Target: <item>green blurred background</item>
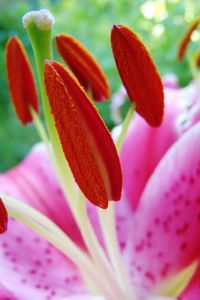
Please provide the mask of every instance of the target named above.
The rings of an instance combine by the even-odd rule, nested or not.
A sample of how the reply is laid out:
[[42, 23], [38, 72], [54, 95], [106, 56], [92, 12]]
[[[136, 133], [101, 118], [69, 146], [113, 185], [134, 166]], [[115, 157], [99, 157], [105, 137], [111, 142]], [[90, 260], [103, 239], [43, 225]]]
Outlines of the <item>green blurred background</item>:
[[[120, 81], [115, 66], [112, 56], [110, 46], [110, 30], [113, 24], [122, 24], [130, 26], [144, 41], [155, 61], [161, 74], [173, 73], [177, 75], [181, 85], [185, 85], [192, 79], [186, 60], [182, 63], [178, 63], [176, 59], [177, 48], [181, 37], [190, 23], [200, 14], [200, 0], [163, 0], [147, 1], [135, 0], [67, 0], [24, 0], [20, 1], [8, 0], [0, 0], [0, 171], [3, 171], [14, 165], [21, 160], [34, 143], [39, 139], [32, 125], [23, 127], [16, 118], [12, 107], [10, 103], [6, 77], [4, 57], [4, 51], [6, 43], [9, 37], [13, 35], [18, 35], [23, 41], [33, 63], [33, 57], [31, 48], [25, 31], [21, 23], [22, 17], [28, 10], [44, 8], [48, 9], [54, 14], [56, 22], [54, 29], [54, 33], [66, 32], [73, 35], [77, 38], [91, 51], [101, 64], [109, 79], [111, 87], [112, 93], [116, 92], [120, 85]], [[98, 105], [99, 110], [110, 129], [115, 125], [110, 116], [109, 102]], [[198, 48], [199, 40], [199, 33], [195, 32], [193, 39], [194, 43], [190, 46], [190, 53], [194, 53]], [[55, 50], [55, 57], [59, 59], [57, 55]]]

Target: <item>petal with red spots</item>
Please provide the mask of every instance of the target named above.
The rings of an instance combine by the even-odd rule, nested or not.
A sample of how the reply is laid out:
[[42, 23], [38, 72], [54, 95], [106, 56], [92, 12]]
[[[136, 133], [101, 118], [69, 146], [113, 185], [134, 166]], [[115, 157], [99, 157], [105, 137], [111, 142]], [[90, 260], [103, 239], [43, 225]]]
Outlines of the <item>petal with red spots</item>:
[[120, 158], [123, 175], [123, 190], [133, 210], [135, 210], [140, 200], [140, 197], [147, 182], [155, 168], [165, 153], [174, 142], [178, 139], [179, 135], [177, 128], [177, 119], [181, 113], [181, 109], [179, 104], [181, 99], [181, 90], [177, 89], [165, 88], [165, 96], [166, 102], [165, 113], [162, 124], [159, 128], [153, 128], [148, 125], [143, 118], [137, 115], [133, 119], [131, 123], [120, 154]]
[[[4, 288], [2, 291], [0, 284], [0, 299], [20, 300], [24, 299], [49, 299], [53, 300], [60, 299], [68, 299], [68, 297], [77, 295], [87, 295], [88, 292], [82, 280], [78, 270], [67, 257], [63, 255], [48, 243], [22, 224], [10, 218], [9, 221], [9, 229], [0, 239], [0, 262], [1, 266], [0, 281]], [[5, 295], [5, 298], [1, 297]]]
[[20, 164], [8, 171], [0, 175], [0, 192], [16, 199], [24, 202], [41, 212], [53, 221], [57, 225], [79, 246], [83, 248], [84, 246], [82, 238], [76, 223], [61, 189], [57, 180], [55, 173], [44, 144], [38, 142], [31, 150], [26, 157]]
[[140, 202], [135, 214], [127, 248], [125, 254], [133, 285], [137, 286], [140, 289], [147, 290], [155, 288], [164, 280], [189, 265], [199, 257], [200, 247], [199, 230], [200, 232], [200, 191], [199, 187], [200, 171], [200, 145], [199, 143], [200, 129], [199, 123], [190, 129], [170, 148], [156, 168], [149, 180], [141, 197]]

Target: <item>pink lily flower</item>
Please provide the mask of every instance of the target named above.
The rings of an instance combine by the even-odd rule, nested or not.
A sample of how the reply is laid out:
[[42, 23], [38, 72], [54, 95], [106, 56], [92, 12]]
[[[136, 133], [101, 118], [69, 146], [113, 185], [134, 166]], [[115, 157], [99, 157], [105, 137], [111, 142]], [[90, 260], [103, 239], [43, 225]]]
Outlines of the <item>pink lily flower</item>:
[[[34, 86], [33, 76], [24, 48], [19, 39], [11, 37], [6, 49], [7, 73], [12, 99], [21, 123], [34, 122], [44, 142], [35, 146], [26, 159], [15, 168], [0, 176], [0, 192], [9, 214], [9, 229], [0, 240], [1, 271], [0, 276], [0, 300], [12, 299], [23, 300], [28, 299], [115, 300], [162, 300], [166, 299], [197, 300], [199, 296], [199, 253], [200, 243], [198, 237], [200, 222], [200, 194], [198, 183], [200, 174], [199, 141], [200, 128], [199, 121], [199, 100], [197, 95], [188, 95], [184, 98], [181, 89], [165, 87], [165, 114], [163, 86], [156, 67], [147, 50], [135, 33], [122, 25], [113, 26], [111, 37], [112, 48], [117, 67], [132, 104], [115, 148], [112, 138], [90, 99], [78, 81], [60, 64], [51, 60], [51, 31], [54, 18], [48, 11], [43, 10], [38, 12], [30, 12], [24, 16], [23, 23], [30, 37], [35, 54], [41, 88], [45, 116], [47, 124], [47, 132], [40, 121], [36, 93], [32, 93]], [[61, 37], [58, 47], [63, 56], [64, 50], [67, 46], [68, 55], [64, 59], [78, 78], [84, 78], [85, 91], [89, 86], [96, 101], [107, 97], [109, 91], [107, 81], [91, 55], [76, 41], [66, 36]], [[5, 232], [7, 222], [7, 215], [2, 201], [1, 223]], [[122, 141], [134, 108], [137, 110], [122, 146]], [[24, 74], [29, 74], [29, 84], [24, 86]], [[13, 71], [20, 71], [17, 83]], [[121, 148], [121, 166], [117, 153]], [[124, 180], [122, 197], [122, 171]], [[93, 77], [96, 68], [98, 76]], [[79, 61], [80, 70], [76, 67]], [[31, 96], [27, 103], [27, 95]]]
[[[198, 182], [200, 174], [200, 154], [199, 143], [200, 127], [199, 123], [182, 130], [184, 123], [180, 123], [181, 114], [188, 109], [188, 118], [192, 106], [181, 103], [182, 89], [165, 88], [166, 108], [163, 124], [157, 129], [153, 128], [146, 124], [140, 116], [136, 115], [129, 130], [122, 149], [121, 160], [124, 177], [123, 198], [116, 206], [116, 221], [121, 252], [130, 281], [138, 299], [175, 299], [171, 297], [163, 297], [158, 288], [165, 285], [166, 279], [170, 279], [194, 261], [198, 262], [200, 245], [198, 235], [200, 227], [200, 192]], [[11, 218], [9, 222], [9, 230], [0, 238], [0, 258], [1, 262], [0, 283], [0, 299], [20, 300], [35, 299], [105, 300], [104, 296], [90, 294], [80, 271], [69, 259], [35, 233], [17, 221]], [[43, 213], [62, 229], [81, 249], [85, 247], [80, 233], [67, 205], [56, 178], [43, 144], [37, 144], [32, 150], [25, 160], [13, 169], [0, 176], [0, 192], [22, 200]], [[185, 289], [176, 299], [180, 300], [199, 300], [200, 293], [199, 266], [191, 280]], [[88, 203], [88, 212], [98, 238], [102, 241], [96, 216], [95, 206]], [[195, 99], [192, 104], [197, 104]]]

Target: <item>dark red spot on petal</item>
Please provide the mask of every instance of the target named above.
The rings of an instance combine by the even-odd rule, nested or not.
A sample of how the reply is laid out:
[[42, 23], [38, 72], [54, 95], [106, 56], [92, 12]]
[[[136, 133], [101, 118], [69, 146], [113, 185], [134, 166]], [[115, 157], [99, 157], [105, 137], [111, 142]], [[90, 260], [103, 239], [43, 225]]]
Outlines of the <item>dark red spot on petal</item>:
[[182, 251], [186, 250], [186, 249], [188, 246], [189, 245], [185, 242], [183, 242], [180, 246], [180, 250]]
[[147, 271], [144, 275], [146, 275], [144, 276], [150, 280], [150, 281], [154, 282], [155, 281], [155, 277], [154, 276], [151, 272]]

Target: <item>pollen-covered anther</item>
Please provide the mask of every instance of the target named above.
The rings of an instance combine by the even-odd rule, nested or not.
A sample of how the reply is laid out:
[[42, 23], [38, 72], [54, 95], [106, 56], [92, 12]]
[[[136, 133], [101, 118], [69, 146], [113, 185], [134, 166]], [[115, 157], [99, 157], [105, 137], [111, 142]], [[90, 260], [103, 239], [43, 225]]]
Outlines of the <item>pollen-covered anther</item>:
[[12, 102], [16, 111], [18, 117], [22, 124], [25, 125], [28, 123], [32, 122], [32, 116], [30, 110], [30, 106], [38, 113], [39, 110], [37, 96], [33, 75], [30, 64], [29, 63], [28, 58], [23, 45], [20, 40], [16, 37], [11, 37], [6, 46], [6, 59], [7, 75], [8, 81]]
[[45, 85], [56, 127], [64, 153], [77, 183], [84, 194], [92, 203], [102, 208], [107, 208], [109, 200], [119, 200], [121, 196], [122, 182], [122, 178], [121, 169], [117, 152], [110, 134], [95, 108], [90, 100], [75, 78], [61, 65], [55, 62], [45, 62]]
[[162, 121], [164, 109], [164, 95], [162, 82], [156, 67], [147, 50], [136, 34], [126, 27], [121, 25], [114, 25], [112, 29], [111, 38], [112, 49], [120, 77], [125, 87], [130, 100], [136, 104], [136, 110], [150, 125], [155, 127], [160, 125]]
[[184, 57], [189, 44], [193, 33], [198, 27], [200, 23], [200, 19], [195, 20], [192, 24], [191, 24], [181, 40], [178, 50], [177, 56], [179, 61], [181, 61]]
[[106, 77], [102, 69], [96, 60], [86, 48], [77, 40], [73, 37], [69, 35], [65, 34], [61, 34], [56, 36], [56, 43], [58, 51], [65, 62], [69, 67], [77, 78], [86, 91], [91, 90], [92, 96], [95, 101], [101, 101], [110, 97], [110, 90], [108, 82]]
[[33, 21], [39, 29], [44, 30], [50, 30], [55, 22], [54, 17], [48, 10], [42, 9], [38, 11], [31, 11], [25, 14], [22, 19], [22, 20], [23, 25], [26, 29]]
[[1, 199], [0, 197], [0, 234], [4, 233], [6, 231], [7, 227], [8, 217], [7, 212], [2, 200]]

